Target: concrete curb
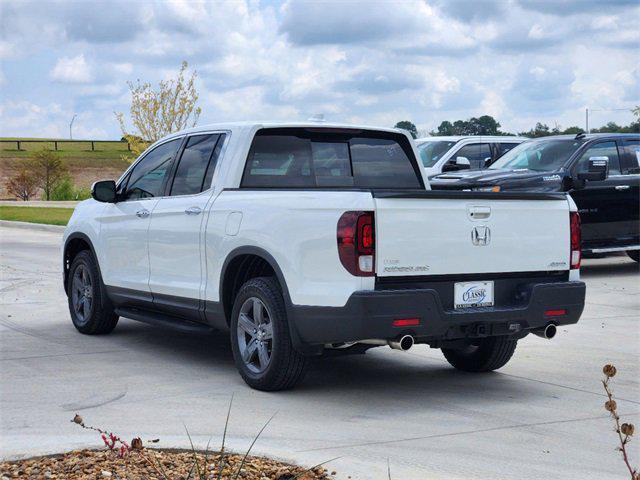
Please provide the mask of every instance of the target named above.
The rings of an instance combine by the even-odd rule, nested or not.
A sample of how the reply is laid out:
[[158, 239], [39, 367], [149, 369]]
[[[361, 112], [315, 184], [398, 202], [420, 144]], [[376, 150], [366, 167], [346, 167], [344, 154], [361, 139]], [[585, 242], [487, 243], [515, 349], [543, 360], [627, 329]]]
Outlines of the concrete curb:
[[24, 229], [41, 231], [57, 233], [63, 233], [66, 227], [64, 226], [53, 225], [41, 224], [26, 222], [16, 221], [0, 220], [0, 227], [4, 227]]

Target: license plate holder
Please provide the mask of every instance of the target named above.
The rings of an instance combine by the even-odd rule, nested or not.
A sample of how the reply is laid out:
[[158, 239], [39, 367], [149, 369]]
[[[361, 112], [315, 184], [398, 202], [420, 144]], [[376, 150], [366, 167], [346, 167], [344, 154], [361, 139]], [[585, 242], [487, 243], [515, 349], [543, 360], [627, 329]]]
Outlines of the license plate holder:
[[494, 305], [494, 281], [470, 281], [468, 282], [456, 282], [454, 285], [454, 308], [459, 309], [483, 307], [490, 307]]

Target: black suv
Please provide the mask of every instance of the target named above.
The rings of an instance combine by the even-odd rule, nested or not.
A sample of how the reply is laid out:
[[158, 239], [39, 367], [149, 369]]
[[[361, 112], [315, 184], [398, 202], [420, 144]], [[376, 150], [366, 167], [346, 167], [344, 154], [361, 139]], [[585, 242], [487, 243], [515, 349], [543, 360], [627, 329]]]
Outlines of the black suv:
[[601, 253], [624, 251], [635, 261], [640, 261], [640, 134], [581, 134], [576, 136], [565, 135], [544, 137], [526, 142], [509, 151], [486, 170], [445, 173], [431, 177], [431, 189], [450, 189], [484, 191], [568, 191], [577, 205], [582, 219], [582, 247], [584, 253]]

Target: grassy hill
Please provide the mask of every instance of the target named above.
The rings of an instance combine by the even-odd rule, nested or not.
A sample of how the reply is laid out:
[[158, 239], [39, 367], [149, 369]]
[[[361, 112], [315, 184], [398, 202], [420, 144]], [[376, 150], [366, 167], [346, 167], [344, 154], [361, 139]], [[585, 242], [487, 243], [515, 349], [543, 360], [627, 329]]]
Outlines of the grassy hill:
[[[62, 139], [34, 138], [0, 137], [0, 198], [8, 198], [5, 186], [6, 181], [19, 169], [21, 164], [29, 158], [31, 152], [44, 148], [54, 149], [56, 140], [58, 140], [58, 149], [55, 153], [62, 159], [77, 187], [89, 188], [94, 181], [102, 179], [117, 178], [128, 166], [130, 162], [122, 157], [128, 155], [127, 143], [118, 141], [104, 142], [95, 141], [93, 151], [90, 140], [79, 140], [71, 142], [63, 142]], [[17, 148], [16, 140], [20, 140], [20, 151]]]

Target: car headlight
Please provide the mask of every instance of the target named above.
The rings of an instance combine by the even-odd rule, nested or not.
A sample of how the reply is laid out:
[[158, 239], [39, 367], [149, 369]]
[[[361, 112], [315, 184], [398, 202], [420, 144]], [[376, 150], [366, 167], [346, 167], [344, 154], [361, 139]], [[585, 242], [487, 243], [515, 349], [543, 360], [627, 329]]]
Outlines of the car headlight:
[[501, 191], [501, 187], [499, 186], [488, 186], [486, 187], [481, 187], [473, 188], [473, 191], [490, 192], [499, 192]]

